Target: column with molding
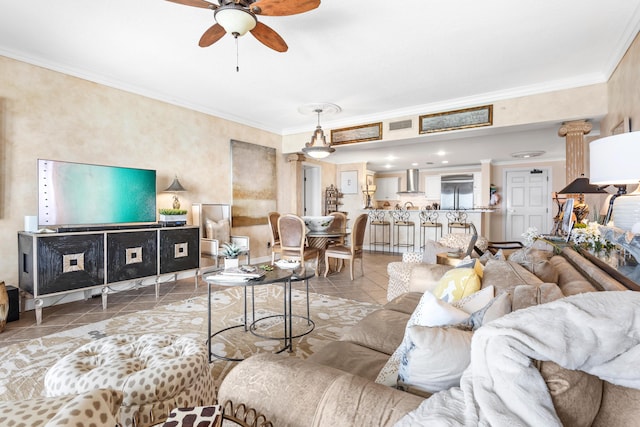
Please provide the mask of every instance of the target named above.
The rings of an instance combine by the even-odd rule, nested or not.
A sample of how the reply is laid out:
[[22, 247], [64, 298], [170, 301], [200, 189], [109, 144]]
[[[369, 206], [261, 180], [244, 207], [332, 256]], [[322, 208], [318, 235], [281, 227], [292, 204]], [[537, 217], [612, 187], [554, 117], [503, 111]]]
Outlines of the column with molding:
[[585, 151], [585, 143], [584, 136], [592, 130], [592, 124], [585, 120], [578, 120], [564, 123], [559, 129], [557, 134], [561, 137], [565, 137], [566, 141], [566, 182], [567, 184], [578, 178], [587, 171]]

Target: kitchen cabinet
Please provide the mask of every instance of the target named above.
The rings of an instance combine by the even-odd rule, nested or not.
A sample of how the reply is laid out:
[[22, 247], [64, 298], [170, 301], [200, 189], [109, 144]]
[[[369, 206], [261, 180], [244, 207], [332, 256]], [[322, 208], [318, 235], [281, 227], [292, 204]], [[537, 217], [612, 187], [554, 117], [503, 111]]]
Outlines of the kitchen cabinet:
[[434, 175], [430, 176], [426, 176], [425, 181], [425, 196], [427, 200], [432, 201], [440, 202], [441, 190], [441, 179], [440, 175]]
[[400, 189], [399, 185], [400, 183], [400, 177], [390, 177], [386, 178], [376, 178], [376, 191], [374, 196], [375, 200], [399, 200], [399, 196], [397, 194]]

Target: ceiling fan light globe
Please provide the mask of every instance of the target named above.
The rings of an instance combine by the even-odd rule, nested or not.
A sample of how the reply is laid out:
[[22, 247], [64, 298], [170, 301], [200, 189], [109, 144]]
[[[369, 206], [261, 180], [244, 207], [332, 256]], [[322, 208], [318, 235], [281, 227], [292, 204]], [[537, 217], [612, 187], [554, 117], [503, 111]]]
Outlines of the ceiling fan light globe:
[[227, 33], [236, 36], [243, 36], [249, 31], [255, 28], [257, 21], [253, 14], [241, 8], [233, 7], [222, 7], [217, 9], [214, 16], [217, 23], [223, 27]]

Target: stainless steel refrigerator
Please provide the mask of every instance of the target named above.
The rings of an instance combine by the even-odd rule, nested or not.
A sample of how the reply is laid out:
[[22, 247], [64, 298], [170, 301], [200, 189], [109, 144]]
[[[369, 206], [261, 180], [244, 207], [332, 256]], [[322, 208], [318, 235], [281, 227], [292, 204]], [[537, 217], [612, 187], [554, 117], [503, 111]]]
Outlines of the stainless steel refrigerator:
[[457, 175], [445, 175], [441, 177], [441, 204], [440, 209], [447, 210], [456, 210], [471, 209], [474, 207], [473, 198], [473, 174], [459, 174]]

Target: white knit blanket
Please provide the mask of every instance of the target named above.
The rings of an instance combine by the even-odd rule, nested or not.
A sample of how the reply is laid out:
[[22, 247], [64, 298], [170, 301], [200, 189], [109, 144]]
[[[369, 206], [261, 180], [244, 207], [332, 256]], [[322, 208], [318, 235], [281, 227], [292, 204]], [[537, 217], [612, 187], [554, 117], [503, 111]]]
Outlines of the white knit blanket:
[[474, 334], [471, 350], [471, 363], [461, 378], [461, 386], [437, 393], [427, 399], [415, 410], [403, 417], [396, 425], [400, 427], [421, 425], [430, 426], [561, 426], [545, 382], [531, 360], [552, 361], [567, 369], [584, 371], [614, 384], [640, 389], [640, 370], [636, 368], [640, 357], [640, 292], [596, 292], [577, 295], [515, 312], [481, 327]]

